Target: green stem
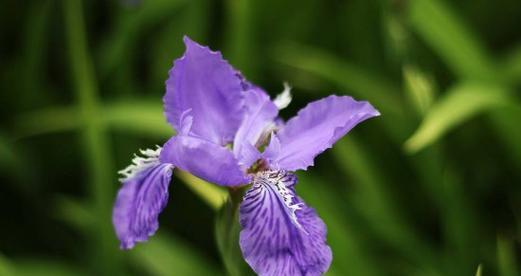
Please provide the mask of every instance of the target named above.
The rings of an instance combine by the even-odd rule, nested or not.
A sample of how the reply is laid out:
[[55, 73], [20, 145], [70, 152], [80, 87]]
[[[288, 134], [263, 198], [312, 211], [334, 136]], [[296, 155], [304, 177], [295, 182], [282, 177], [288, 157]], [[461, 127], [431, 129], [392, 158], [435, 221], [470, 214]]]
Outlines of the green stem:
[[239, 244], [240, 227], [239, 220], [239, 208], [242, 198], [247, 187], [242, 187], [236, 189], [230, 188], [228, 199], [219, 211], [217, 215], [215, 230], [218, 248], [228, 275], [233, 276], [240, 276], [253, 275], [251, 270], [243, 259]]
[[109, 155], [110, 149], [106, 134], [105, 128], [99, 116], [100, 110], [97, 95], [97, 86], [94, 74], [94, 68], [88, 53], [83, 15], [82, 4], [80, 0], [63, 0], [66, 37], [68, 49], [74, 88], [79, 107], [80, 120], [82, 124], [82, 140], [90, 174], [89, 192], [97, 219], [92, 233], [94, 266], [96, 270], [106, 275], [118, 273], [116, 256], [118, 256], [117, 245], [110, 223], [110, 213], [113, 196], [112, 183], [112, 174], [113, 170]]

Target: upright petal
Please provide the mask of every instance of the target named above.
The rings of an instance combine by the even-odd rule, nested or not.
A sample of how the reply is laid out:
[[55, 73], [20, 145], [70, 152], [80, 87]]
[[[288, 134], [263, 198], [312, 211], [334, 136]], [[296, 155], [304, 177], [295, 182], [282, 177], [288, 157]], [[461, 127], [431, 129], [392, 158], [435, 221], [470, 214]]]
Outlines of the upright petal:
[[259, 89], [252, 89], [244, 92], [245, 98], [245, 116], [238, 130], [234, 140], [234, 146], [233, 150], [236, 157], [244, 167], [248, 167], [260, 157], [260, 154], [256, 148], [257, 144], [263, 133], [271, 125], [278, 112], [277, 108], [266, 93]]
[[261, 275], [286, 275], [290, 276], [299, 275], [321, 275], [327, 271], [332, 259], [331, 249], [326, 243], [326, 228], [323, 222], [316, 214], [312, 208], [306, 206], [295, 194], [293, 186], [296, 182], [296, 178], [292, 173], [272, 171], [265, 171], [257, 174], [250, 190], [246, 193], [240, 207], [240, 221], [242, 228], [240, 235], [240, 246], [245, 259], [255, 272]]
[[166, 83], [166, 93], [163, 99], [166, 117], [168, 122], [173, 125], [175, 129], [179, 130], [179, 119], [183, 112], [190, 109], [193, 117], [192, 131], [197, 135], [217, 144], [224, 145], [232, 140], [243, 118], [243, 98], [241, 82], [235, 71], [222, 57], [221, 53], [211, 51], [208, 47], [204, 47], [185, 37], [186, 50], [184, 56], [174, 62], [174, 66], [169, 73], [169, 77]]
[[181, 135], [177, 135], [169, 140], [164, 146], [160, 158], [161, 162], [170, 163], [181, 169], [187, 171], [200, 178], [213, 183], [226, 186], [232, 186], [249, 183], [250, 179], [241, 168], [238, 161], [234, 156], [232, 152], [226, 148], [203, 139], [196, 137]]
[[[306, 168], [313, 165], [313, 161], [316, 156], [333, 145], [337, 140], [343, 136], [359, 123], [369, 118], [380, 115], [378, 111], [366, 101], [357, 101], [350, 97], [346, 96], [337, 96], [333, 95], [326, 98], [310, 103], [306, 107], [299, 111], [297, 115], [288, 121], [286, 125], [277, 133], [278, 143], [273, 145], [270, 143], [266, 152], [271, 153], [264, 156], [269, 162], [273, 168], [278, 168], [292, 171]], [[279, 147], [279, 150], [269, 149], [275, 146]]]
[[173, 167], [171, 164], [161, 163], [157, 159], [160, 149], [156, 151], [142, 151], [147, 157], [145, 158], [137, 157], [133, 160], [133, 164], [121, 172], [127, 177], [122, 179], [123, 185], [118, 192], [113, 210], [112, 221], [122, 249], [129, 249], [133, 247], [136, 242], [142, 242], [147, 240], [149, 236], [152, 236], [158, 228], [158, 216], [165, 206], [168, 199], [168, 188]]

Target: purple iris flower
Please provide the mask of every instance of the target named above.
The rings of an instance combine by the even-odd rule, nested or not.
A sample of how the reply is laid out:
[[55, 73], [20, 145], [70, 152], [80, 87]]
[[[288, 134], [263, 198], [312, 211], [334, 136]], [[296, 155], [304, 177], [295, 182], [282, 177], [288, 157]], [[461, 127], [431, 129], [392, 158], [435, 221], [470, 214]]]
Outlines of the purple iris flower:
[[294, 117], [285, 123], [278, 117], [278, 111], [288, 105], [291, 99], [288, 86], [273, 102], [265, 91], [245, 80], [241, 74], [227, 63], [219, 52], [214, 52], [185, 37], [186, 53], [175, 61], [166, 84], [166, 93], [163, 99], [166, 119], [178, 133], [158, 149], [141, 151], [143, 157], [136, 156], [131, 165], [121, 172], [124, 176], [113, 210], [113, 224], [122, 249], [131, 249], [136, 242], [146, 241], [158, 228], [158, 216], [167, 203], [168, 188], [173, 168], [179, 168], [205, 180], [222, 186], [237, 187], [251, 184], [240, 205], [240, 246], [246, 261], [258, 275], [319, 275], [327, 271], [332, 259], [331, 249], [326, 242], [326, 226], [313, 209], [307, 206], [295, 191], [296, 177], [294, 171], [305, 170], [312, 165], [315, 157], [330, 147], [357, 124], [380, 114], [368, 102], [355, 100], [346, 96], [330, 96], [307, 105]]

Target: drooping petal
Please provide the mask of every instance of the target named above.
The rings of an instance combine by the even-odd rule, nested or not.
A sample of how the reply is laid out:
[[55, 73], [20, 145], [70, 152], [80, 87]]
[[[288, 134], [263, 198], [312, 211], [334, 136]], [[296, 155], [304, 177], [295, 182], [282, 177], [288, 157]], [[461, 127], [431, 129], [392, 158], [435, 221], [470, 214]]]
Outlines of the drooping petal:
[[175, 129], [179, 131], [179, 119], [183, 112], [190, 109], [193, 117], [192, 129], [193, 133], [217, 144], [224, 145], [232, 140], [243, 118], [243, 98], [241, 82], [235, 71], [222, 57], [221, 53], [211, 51], [208, 47], [204, 47], [185, 37], [186, 50], [184, 56], [174, 62], [174, 66], [169, 73], [169, 77], [166, 83], [166, 93], [163, 99], [167, 120]]
[[226, 148], [203, 139], [197, 137], [182, 135], [177, 135], [169, 140], [164, 146], [160, 156], [160, 162], [171, 163], [179, 168], [189, 172], [194, 175], [207, 181], [224, 186], [233, 186], [248, 183], [250, 179], [241, 168], [238, 161], [234, 156], [232, 152]]
[[158, 220], [158, 216], [165, 206], [168, 199], [168, 188], [173, 167], [171, 164], [164, 163], [160, 163], [157, 158], [161, 149], [159, 147], [157, 151], [148, 150], [141, 152], [147, 156], [147, 158], [137, 157], [133, 160], [133, 164], [121, 172], [125, 177], [122, 181], [123, 185], [118, 192], [114, 206], [112, 220], [114, 227], [122, 249], [131, 249], [136, 243], [145, 241], [157, 231], [159, 225]]
[[234, 139], [234, 146], [233, 150], [235, 155], [242, 165], [247, 168], [261, 156], [256, 147], [263, 133], [271, 125], [278, 112], [277, 108], [270, 99], [269, 96], [259, 89], [252, 89], [244, 92], [245, 98], [245, 116]]
[[[264, 156], [273, 168], [278, 168], [292, 171], [306, 168], [313, 165], [313, 161], [316, 156], [333, 145], [339, 139], [343, 136], [359, 123], [374, 116], [378, 116], [379, 112], [371, 105], [365, 101], [357, 101], [350, 97], [346, 96], [337, 96], [333, 95], [326, 98], [310, 103], [306, 107], [299, 111], [297, 115], [288, 121], [284, 127], [276, 134], [277, 136], [279, 145], [269, 145], [266, 152], [272, 153]], [[280, 149], [277, 151], [269, 148], [276, 146]], [[277, 152], [276, 156], [273, 152]]]
[[296, 178], [292, 173], [272, 171], [266, 171], [256, 174], [252, 187], [246, 194], [240, 207], [240, 221], [242, 228], [240, 235], [240, 245], [244, 258], [254, 271], [260, 275], [320, 275], [327, 271], [332, 259], [331, 249], [326, 243], [326, 227], [313, 209], [305, 205], [295, 194], [293, 186], [296, 182]]

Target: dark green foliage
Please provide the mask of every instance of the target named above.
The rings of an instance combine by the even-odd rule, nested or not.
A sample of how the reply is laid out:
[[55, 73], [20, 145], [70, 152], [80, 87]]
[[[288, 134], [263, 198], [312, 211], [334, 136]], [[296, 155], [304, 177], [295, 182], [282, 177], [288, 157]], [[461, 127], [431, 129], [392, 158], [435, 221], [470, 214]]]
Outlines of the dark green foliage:
[[521, 2], [517, 0], [484, 1], [414, 0], [312, 0], [308, 1], [286, 0], [112, 0], [108, 1], [50, 0], [31, 1], [5, 0], [0, 2], [0, 203], [2, 212], [0, 232], [0, 275], [223, 275], [247, 275], [252, 273], [242, 259], [237, 242], [239, 227], [236, 210], [240, 194], [223, 205], [225, 193], [185, 174], [174, 174], [169, 205], [160, 217], [161, 227], [157, 235], [128, 253], [119, 250], [109, 217], [118, 183], [116, 171], [126, 166], [137, 149], [163, 143], [174, 132], [163, 118], [161, 100], [168, 69], [183, 52], [182, 38], [185, 34], [223, 54], [238, 69], [273, 96], [282, 90], [283, 80], [293, 85], [294, 102], [281, 115], [287, 119], [307, 102], [335, 92], [371, 101], [383, 115], [364, 123], [315, 161], [315, 167], [299, 174], [298, 193], [317, 211], [329, 227], [328, 238], [335, 257], [328, 275], [520, 275], [521, 251]]

